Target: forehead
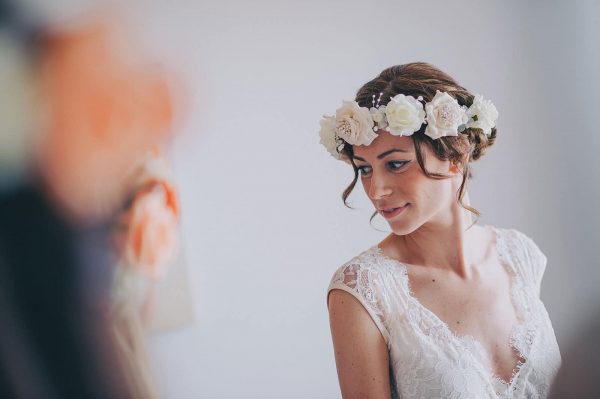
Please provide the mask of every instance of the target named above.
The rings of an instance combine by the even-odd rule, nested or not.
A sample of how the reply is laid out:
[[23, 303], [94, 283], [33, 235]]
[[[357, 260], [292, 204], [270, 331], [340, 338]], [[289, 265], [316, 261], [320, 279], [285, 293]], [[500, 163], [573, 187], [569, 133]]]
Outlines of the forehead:
[[358, 146], [353, 146], [353, 150], [354, 156], [366, 159], [371, 158], [375, 158], [380, 154], [393, 149], [404, 151], [407, 153], [414, 153], [414, 147], [412, 138], [404, 136], [395, 136], [386, 131], [380, 130], [377, 136], [370, 145], [366, 146], [362, 145]]

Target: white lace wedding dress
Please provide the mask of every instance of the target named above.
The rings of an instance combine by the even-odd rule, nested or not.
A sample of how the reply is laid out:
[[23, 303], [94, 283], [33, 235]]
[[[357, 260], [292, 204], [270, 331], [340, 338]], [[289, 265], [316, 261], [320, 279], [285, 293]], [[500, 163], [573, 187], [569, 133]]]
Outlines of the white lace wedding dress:
[[480, 343], [471, 336], [456, 335], [432, 312], [422, 305], [411, 292], [405, 266], [401, 263], [384, 255], [379, 247], [375, 246], [362, 253], [338, 269], [334, 275], [328, 290], [341, 289], [355, 296], [368, 312], [381, 332], [388, 346], [390, 362], [390, 379], [394, 398], [443, 399], [474, 398], [545, 398], [561, 362], [561, 358], [553, 329], [546, 310], [539, 297], [541, 279], [546, 265], [546, 258], [531, 239], [516, 230], [493, 228], [496, 234], [496, 243], [500, 261], [511, 275], [511, 296], [519, 322], [513, 327], [509, 344], [519, 353], [522, 360], [515, 369], [509, 382], [503, 381], [484, 366], [487, 354]]

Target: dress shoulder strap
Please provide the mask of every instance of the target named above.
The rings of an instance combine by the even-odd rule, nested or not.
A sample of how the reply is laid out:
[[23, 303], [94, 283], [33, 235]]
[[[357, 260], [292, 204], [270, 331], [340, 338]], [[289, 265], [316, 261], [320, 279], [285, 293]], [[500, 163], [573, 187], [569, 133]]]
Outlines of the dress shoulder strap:
[[531, 238], [525, 234], [515, 229], [495, 229], [497, 234], [498, 244], [498, 250], [501, 256], [508, 256], [516, 271], [525, 282], [534, 288], [536, 293], [539, 297], [542, 278], [546, 267], [547, 258]]
[[350, 260], [335, 271], [328, 288], [328, 293], [335, 289], [343, 290], [355, 297], [368, 313], [380, 331], [386, 343], [389, 344], [389, 333], [386, 321], [388, 312], [385, 288], [385, 274], [373, 253], [373, 247]]

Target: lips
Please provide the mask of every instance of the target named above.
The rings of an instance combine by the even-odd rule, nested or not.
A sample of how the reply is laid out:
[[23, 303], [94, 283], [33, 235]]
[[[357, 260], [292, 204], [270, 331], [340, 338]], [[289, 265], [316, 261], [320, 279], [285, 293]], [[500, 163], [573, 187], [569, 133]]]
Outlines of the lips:
[[404, 206], [398, 207], [382, 207], [378, 209], [378, 211], [384, 218], [389, 219], [390, 219], [398, 215], [404, 211], [410, 204], [405, 204]]

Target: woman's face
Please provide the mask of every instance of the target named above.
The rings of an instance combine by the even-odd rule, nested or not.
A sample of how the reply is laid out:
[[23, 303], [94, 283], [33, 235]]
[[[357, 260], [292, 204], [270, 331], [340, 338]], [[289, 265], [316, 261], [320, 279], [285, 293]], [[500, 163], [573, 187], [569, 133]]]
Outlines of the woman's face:
[[405, 235], [411, 233], [426, 223], [451, 223], [451, 206], [456, 203], [456, 194], [462, 177], [458, 171], [458, 168], [449, 161], [440, 161], [428, 145], [421, 146], [427, 171], [434, 173], [451, 174], [453, 178], [440, 180], [427, 177], [418, 163], [412, 138], [394, 136], [385, 131], [380, 130], [376, 139], [368, 146], [354, 146], [354, 161], [359, 170], [361, 182], [365, 191], [379, 214], [386, 219], [395, 235]]

